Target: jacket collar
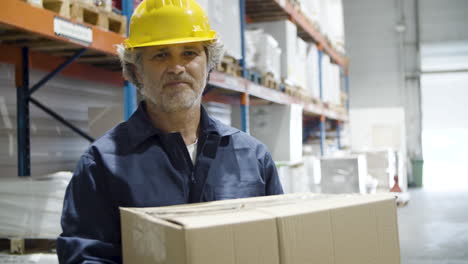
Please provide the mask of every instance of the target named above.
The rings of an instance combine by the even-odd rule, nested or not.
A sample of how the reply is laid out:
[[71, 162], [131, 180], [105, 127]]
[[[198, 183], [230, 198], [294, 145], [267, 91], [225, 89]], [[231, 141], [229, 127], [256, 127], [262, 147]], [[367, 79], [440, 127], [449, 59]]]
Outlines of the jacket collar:
[[[156, 135], [164, 134], [165, 133], [153, 126], [146, 110], [146, 104], [143, 100], [139, 105], [137, 109], [132, 115], [126, 123], [128, 128], [130, 148], [133, 148], [137, 146], [147, 140], [147, 139]], [[232, 127], [226, 125], [217, 120], [210, 117], [202, 105], [201, 108], [201, 118], [200, 122], [201, 134], [216, 134], [222, 137], [231, 135], [239, 132], [240, 131]]]

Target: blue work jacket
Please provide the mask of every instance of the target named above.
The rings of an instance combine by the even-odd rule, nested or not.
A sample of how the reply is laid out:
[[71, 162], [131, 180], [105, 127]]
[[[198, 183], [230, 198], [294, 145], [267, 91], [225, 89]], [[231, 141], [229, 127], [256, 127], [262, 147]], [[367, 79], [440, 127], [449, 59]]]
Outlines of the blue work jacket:
[[269, 152], [263, 144], [249, 135], [209, 117], [202, 106], [196, 163], [193, 164], [183, 139], [180, 133], [163, 133], [152, 125], [145, 109], [146, 104], [142, 103], [128, 121], [121, 123], [92, 144], [80, 159], [66, 192], [61, 222], [63, 231], [57, 241], [57, 251], [60, 263], [122, 263], [122, 257], [119, 207], [153, 207], [202, 202], [217, 200], [283, 194], [275, 165]]

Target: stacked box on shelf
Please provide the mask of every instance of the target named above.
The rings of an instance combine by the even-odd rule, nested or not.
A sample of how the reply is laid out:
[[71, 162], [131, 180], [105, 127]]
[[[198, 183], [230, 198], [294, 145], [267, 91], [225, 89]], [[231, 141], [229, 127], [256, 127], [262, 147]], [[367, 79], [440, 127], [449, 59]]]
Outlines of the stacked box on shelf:
[[318, 62], [319, 58], [318, 51], [319, 53], [317, 46], [313, 43], [309, 43], [307, 48], [306, 65], [305, 69], [306, 73], [306, 89], [311, 96], [315, 98], [320, 98], [320, 92], [319, 73]]
[[207, 112], [211, 117], [216, 119], [227, 125], [231, 125], [231, 114], [232, 110], [231, 105], [221, 103], [211, 102], [207, 102], [202, 104]]
[[273, 36], [278, 42], [279, 46], [281, 50], [281, 78], [287, 83], [293, 85], [295, 84], [295, 79], [294, 79], [297, 66], [296, 64], [297, 62], [296, 55], [297, 57], [297, 26], [292, 22], [288, 20], [283, 20], [281, 21], [254, 23], [247, 25], [249, 29], [263, 29], [264, 32], [269, 34]]
[[321, 159], [321, 191], [324, 193], [332, 193], [336, 194], [343, 193], [366, 193], [367, 167], [365, 155], [352, 155], [354, 156], [334, 157], [326, 157]]
[[324, 54], [322, 57], [322, 87], [323, 101], [335, 105], [339, 105], [341, 102], [341, 81], [340, 68], [337, 64], [332, 64], [328, 55]]
[[281, 50], [279, 47], [278, 43], [271, 35], [264, 33], [262, 29], [257, 29], [255, 30], [246, 30], [245, 34], [246, 58], [245, 62], [247, 68], [263, 74], [271, 73], [276, 80], [280, 82], [281, 76]]
[[313, 25], [317, 25], [318, 23], [321, 11], [320, 10], [321, 1], [319, 0], [299, 0], [300, 4], [300, 8], [302, 13]]
[[[271, 152], [274, 160], [291, 163], [302, 162], [302, 106], [294, 104], [288, 105], [276, 105], [252, 105], [249, 110], [250, 128], [250, 134], [265, 144]], [[232, 109], [232, 125], [238, 129], [240, 126], [240, 109], [237, 107]]]
[[305, 41], [298, 37], [296, 43], [296, 62], [294, 74], [294, 78], [293, 78], [295, 82], [294, 84], [299, 87], [301, 88], [299, 89], [305, 90], [307, 85], [306, 76], [307, 75], [311, 73], [307, 72], [306, 71], [307, 48], [308, 44]]
[[397, 172], [397, 154], [395, 151], [388, 149], [389, 150], [376, 151], [372, 151], [360, 152], [359, 154], [366, 155], [367, 162], [367, 166], [368, 174], [374, 178], [378, 180], [377, 190], [384, 191], [388, 191], [392, 188], [394, 181], [394, 177]]
[[226, 54], [238, 60], [242, 58], [241, 49], [240, 8], [238, 0], [196, 0], [207, 13], [211, 26], [217, 33], [225, 46]]
[[319, 26], [323, 34], [325, 34], [329, 39], [333, 47], [339, 51], [344, 53], [344, 45], [345, 41], [344, 36], [344, 24], [343, 9], [342, 0], [321, 0], [320, 5], [319, 22]]

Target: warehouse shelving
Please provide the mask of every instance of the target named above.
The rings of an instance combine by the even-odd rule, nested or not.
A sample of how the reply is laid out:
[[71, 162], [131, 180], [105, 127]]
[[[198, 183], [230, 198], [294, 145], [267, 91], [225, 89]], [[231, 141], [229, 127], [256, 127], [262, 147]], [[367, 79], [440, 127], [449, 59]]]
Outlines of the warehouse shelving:
[[[299, 8], [288, 0], [245, 0], [246, 6], [247, 22], [263, 22], [289, 19], [298, 26], [298, 36], [308, 42], [312, 42], [316, 43], [319, 50], [319, 57], [318, 62], [319, 68], [320, 90], [320, 100], [323, 101], [323, 97], [322, 66], [322, 57], [325, 53], [330, 57], [332, 62], [340, 66], [344, 75], [345, 91], [348, 96], [349, 92], [348, 62], [347, 58], [334, 49], [325, 36], [316, 28], [312, 22], [303, 15]], [[327, 119], [335, 120], [336, 124], [337, 140], [339, 148], [341, 148], [341, 132], [342, 122], [347, 120], [347, 113], [349, 109], [349, 100], [346, 100], [346, 113], [340, 114], [330, 109], [322, 109], [319, 113], [312, 111], [308, 111], [319, 115], [320, 121], [320, 137], [319, 135], [322, 156], [325, 153], [324, 146], [326, 136], [325, 129]], [[307, 107], [303, 108], [307, 111]]]
[[[29, 123], [29, 102], [34, 104], [79, 134], [92, 141], [93, 139], [61, 117], [51, 109], [34, 99], [31, 95], [49, 80], [59, 73], [67, 76], [100, 82], [110, 83], [115, 85], [124, 87], [124, 101], [125, 115], [127, 119], [136, 107], [136, 91], [131, 85], [123, 79], [120, 73], [120, 64], [116, 56], [115, 45], [122, 43], [125, 37], [116, 33], [101, 29], [95, 26], [76, 22], [72, 19], [62, 18], [54, 12], [32, 6], [20, 0], [2, 0], [2, 7], [0, 11], [0, 47], [3, 51], [0, 55], [0, 61], [16, 65], [16, 82], [18, 98], [18, 176], [30, 176]], [[329, 109], [326, 104], [308, 102], [296, 97], [258, 85], [245, 79], [218, 72], [213, 72], [209, 83], [213, 90], [205, 96], [205, 100], [224, 101], [238, 101], [245, 108], [242, 112], [244, 123], [248, 124], [248, 110], [249, 100], [252, 104], [270, 102], [281, 104], [302, 104], [306, 114], [334, 120], [347, 121], [347, 114]], [[303, 31], [307, 32], [312, 39], [320, 44], [323, 51], [330, 55], [336, 63], [340, 64], [347, 70], [347, 63], [345, 59], [331, 48], [320, 34], [313, 29], [297, 10], [287, 2], [282, 10], [297, 22]], [[72, 25], [84, 26], [92, 32], [92, 42], [85, 43], [57, 35], [53, 28], [57, 19], [61, 19]], [[29, 68], [51, 71], [45, 78], [31, 88], [29, 84]], [[133, 0], [123, 0], [123, 13], [130, 17], [133, 10]], [[256, 1], [246, 0], [240, 0], [242, 10], [247, 4], [247, 14], [252, 20], [252, 14], [249, 10], [249, 6]], [[272, 0], [262, 2], [280, 3]], [[248, 125], [244, 125], [243, 129], [248, 131]]]
[[306, 41], [317, 43], [320, 49], [330, 56], [335, 63], [341, 66], [347, 71], [348, 65], [348, 60], [341, 54], [334, 49], [327, 40], [325, 36], [304, 16], [296, 6], [287, 0], [246, 0], [246, 6], [247, 20], [251, 22], [259, 22], [279, 20], [289, 19], [296, 23], [298, 27], [298, 35]]

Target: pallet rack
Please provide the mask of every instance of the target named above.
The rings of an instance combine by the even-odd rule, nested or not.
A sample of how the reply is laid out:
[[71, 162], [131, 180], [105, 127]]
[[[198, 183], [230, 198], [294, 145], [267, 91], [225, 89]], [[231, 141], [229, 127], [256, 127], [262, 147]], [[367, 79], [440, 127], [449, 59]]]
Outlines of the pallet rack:
[[[117, 57], [114, 45], [122, 43], [125, 37], [117, 33], [102, 29], [97, 26], [64, 17], [51, 11], [32, 6], [20, 0], [2, 0], [2, 7], [0, 11], [0, 61], [15, 65], [16, 69], [18, 142], [18, 176], [30, 176], [29, 109], [30, 102], [35, 105], [80, 135], [92, 142], [94, 139], [67, 121], [47, 106], [41, 103], [32, 96], [48, 81], [58, 74], [117, 85], [124, 87], [124, 114], [126, 120], [136, 108], [136, 89], [129, 83], [124, 81], [120, 73], [120, 64]], [[321, 148], [323, 154], [323, 144], [325, 137], [325, 121], [332, 120], [338, 122], [337, 133], [339, 142], [339, 123], [349, 120], [346, 112], [333, 110], [328, 105], [321, 102], [311, 102], [260, 85], [241, 77], [235, 77], [219, 72], [213, 72], [209, 82], [210, 92], [206, 94], [204, 100], [241, 104], [242, 129], [248, 132], [248, 104], [271, 102], [281, 104], [303, 104], [305, 115], [320, 117], [321, 137]], [[334, 62], [341, 66], [346, 76], [346, 87], [348, 91], [347, 59], [334, 50], [323, 35], [290, 3], [284, 0], [239, 0], [241, 8], [241, 33], [245, 28], [245, 21], [263, 21], [281, 19], [290, 19], [298, 24], [301, 38], [318, 44], [320, 57], [323, 53], [328, 54]], [[31, 87], [29, 81], [29, 68], [51, 71], [40, 81]], [[57, 33], [57, 23], [77, 28], [82, 32], [84, 38]], [[129, 18], [133, 10], [133, 0], [122, 0], [123, 13]], [[242, 54], [245, 54], [244, 35], [242, 32]], [[85, 36], [93, 36], [90, 41]], [[258, 5], [266, 8], [257, 9]], [[319, 59], [319, 68], [321, 72], [321, 64]], [[322, 81], [319, 88], [322, 92]], [[242, 76], [246, 76], [245, 70]]]

